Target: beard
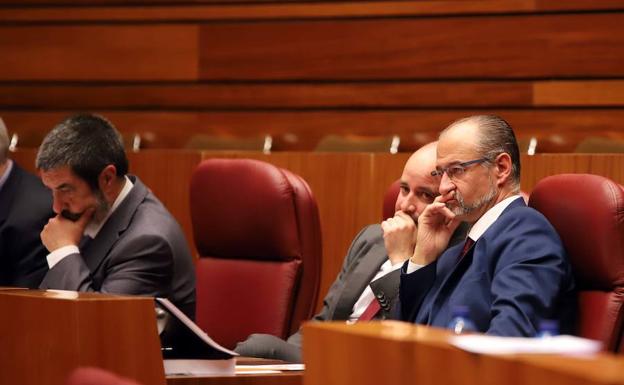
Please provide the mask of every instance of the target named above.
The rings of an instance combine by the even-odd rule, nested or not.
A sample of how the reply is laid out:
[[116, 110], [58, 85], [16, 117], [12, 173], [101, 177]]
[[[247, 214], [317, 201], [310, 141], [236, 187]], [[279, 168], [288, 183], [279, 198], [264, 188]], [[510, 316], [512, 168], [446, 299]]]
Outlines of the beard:
[[447, 205], [448, 208], [457, 216], [467, 215], [485, 206], [491, 202], [495, 197], [497, 195], [498, 191], [491, 179], [489, 179], [490, 185], [489, 191], [472, 204], [466, 204], [459, 190], [455, 190], [455, 197], [457, 204], [452, 206]]
[[[104, 218], [110, 207], [109, 203], [105, 199], [103, 193], [99, 189], [95, 191], [96, 205], [95, 211], [93, 215], [93, 220], [98, 222]], [[60, 214], [62, 217], [74, 222], [78, 221], [81, 218], [85, 211], [79, 212], [73, 212], [67, 209], [63, 209]]]

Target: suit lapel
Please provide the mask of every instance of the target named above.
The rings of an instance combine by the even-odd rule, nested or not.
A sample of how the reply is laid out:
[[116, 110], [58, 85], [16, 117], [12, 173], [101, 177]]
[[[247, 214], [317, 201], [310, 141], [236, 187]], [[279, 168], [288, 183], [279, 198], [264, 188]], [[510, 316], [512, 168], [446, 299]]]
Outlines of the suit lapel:
[[430, 311], [427, 318], [427, 323], [430, 324], [433, 320], [433, 316], [438, 313], [439, 309], [442, 304], [449, 296], [445, 295], [445, 291], [452, 290], [472, 263], [476, 243], [474, 243], [461, 260], [459, 258], [464, 246], [460, 244], [455, 253], [449, 253], [447, 256], [447, 261], [445, 261], [447, 272], [444, 279], [436, 292]]
[[137, 177], [133, 176], [129, 176], [134, 185], [130, 192], [108, 219], [97, 235], [81, 252], [84, 259], [91, 272], [95, 272], [98, 268], [120, 236], [128, 227], [139, 205], [145, 198], [147, 194], [147, 189]]
[[357, 260], [357, 265], [350, 271], [345, 280], [342, 292], [338, 298], [333, 315], [330, 316], [331, 319], [348, 319], [352, 312], [354, 305], [357, 301], [366, 287], [370, 283], [372, 279], [379, 270], [380, 266], [387, 260], [386, 251], [383, 242], [378, 242], [362, 257]]
[[[437, 314], [444, 301], [449, 298], [446, 292], [453, 289], [471, 265], [477, 245], [480, 239], [485, 238], [498, 219], [498, 217], [479, 239], [472, 246], [464, 257], [458, 262], [463, 245], [463, 243], [460, 243], [443, 254], [444, 261], [440, 261], [438, 265], [438, 269], [437, 273], [439, 277], [445, 277], [440, 286], [438, 286], [432, 301], [430, 309], [426, 315], [426, 318], [420, 321], [426, 321], [429, 325], [433, 321], [433, 317]], [[516, 199], [507, 206], [500, 215], [499, 218], [505, 215], [507, 211], [516, 206], [525, 206], [523, 199]]]

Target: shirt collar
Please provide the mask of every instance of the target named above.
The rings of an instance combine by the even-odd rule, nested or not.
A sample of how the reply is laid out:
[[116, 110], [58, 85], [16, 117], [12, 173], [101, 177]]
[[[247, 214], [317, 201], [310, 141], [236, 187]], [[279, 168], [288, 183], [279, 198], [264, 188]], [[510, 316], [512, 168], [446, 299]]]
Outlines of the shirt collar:
[[106, 215], [103, 220], [97, 223], [93, 221], [89, 222], [84, 231], [84, 235], [91, 237], [93, 239], [95, 238], [108, 219], [121, 203], [130, 192], [133, 187], [133, 184], [127, 176], [125, 176], [125, 183], [122, 189], [113, 204], [111, 208]]
[[509, 197], [498, 203], [483, 214], [479, 219], [472, 227], [468, 235], [469, 238], [476, 242], [498, 218], [502, 213], [512, 202], [521, 197], [520, 195], [514, 195]]
[[0, 191], [6, 183], [11, 172], [13, 167], [13, 163], [11, 159], [7, 159], [7, 167], [5, 170], [4, 174], [0, 176]]

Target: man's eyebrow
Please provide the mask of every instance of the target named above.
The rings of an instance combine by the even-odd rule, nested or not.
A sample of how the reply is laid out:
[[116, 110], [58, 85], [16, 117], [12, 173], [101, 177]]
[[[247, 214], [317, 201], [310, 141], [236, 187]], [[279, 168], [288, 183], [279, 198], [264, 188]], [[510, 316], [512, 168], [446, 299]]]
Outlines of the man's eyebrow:
[[72, 187], [67, 183], [63, 183], [60, 185], [53, 188], [56, 190], [57, 190], [69, 188]]

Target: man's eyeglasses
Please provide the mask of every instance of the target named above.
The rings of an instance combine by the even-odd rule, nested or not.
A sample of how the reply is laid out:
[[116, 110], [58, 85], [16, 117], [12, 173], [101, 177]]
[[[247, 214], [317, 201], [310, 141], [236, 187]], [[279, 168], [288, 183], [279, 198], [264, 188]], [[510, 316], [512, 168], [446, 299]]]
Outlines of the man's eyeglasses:
[[431, 176], [442, 176], [445, 172], [450, 179], [461, 176], [469, 166], [479, 164], [490, 160], [487, 158], [481, 158], [479, 159], [473, 160], [453, 165], [449, 166], [445, 168], [438, 168], [431, 172]]

